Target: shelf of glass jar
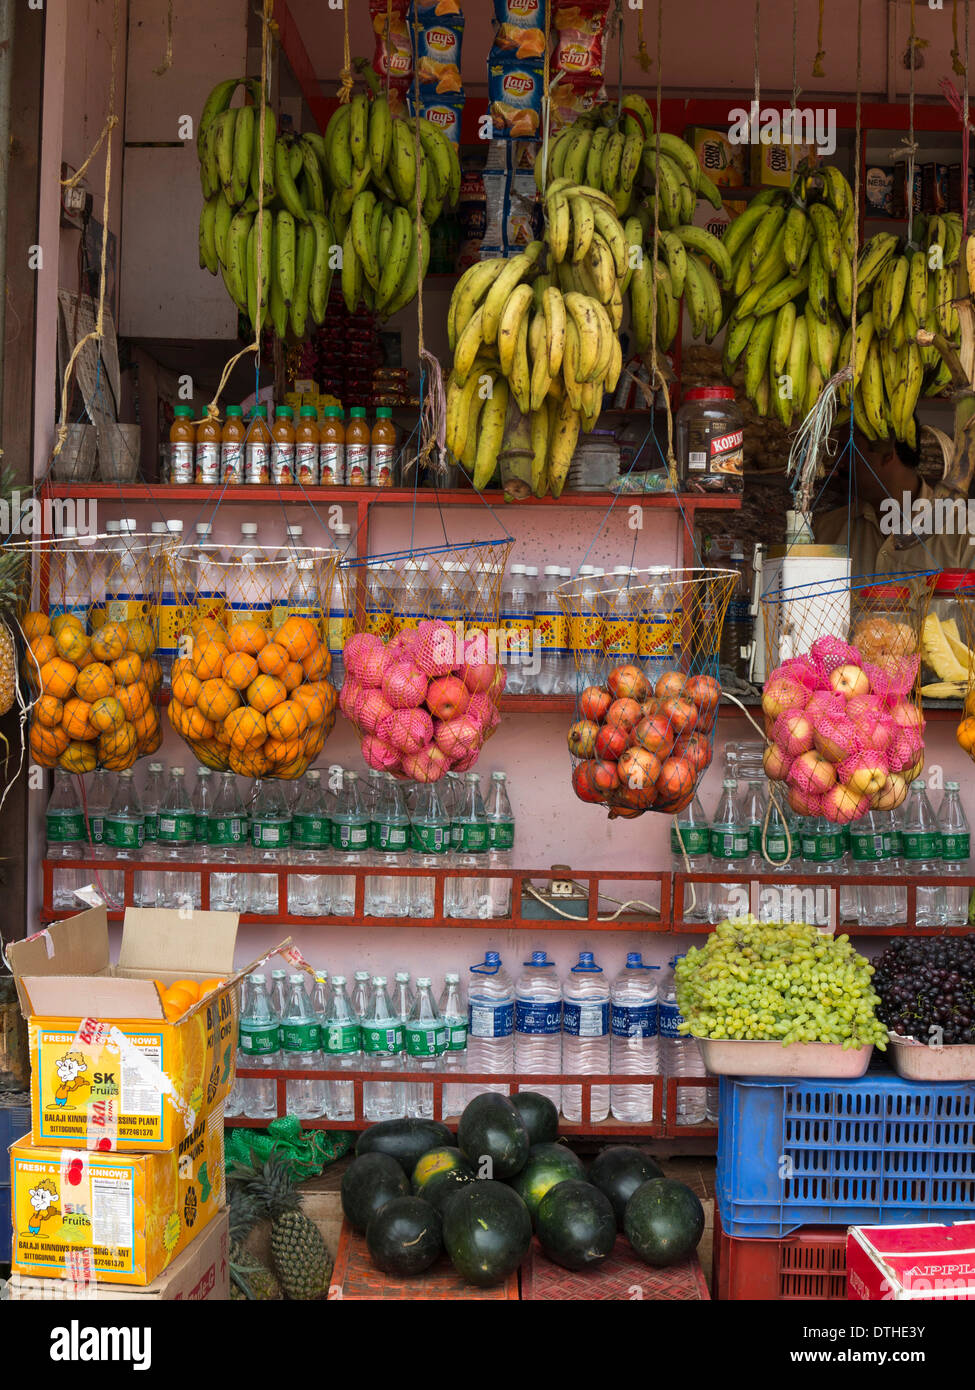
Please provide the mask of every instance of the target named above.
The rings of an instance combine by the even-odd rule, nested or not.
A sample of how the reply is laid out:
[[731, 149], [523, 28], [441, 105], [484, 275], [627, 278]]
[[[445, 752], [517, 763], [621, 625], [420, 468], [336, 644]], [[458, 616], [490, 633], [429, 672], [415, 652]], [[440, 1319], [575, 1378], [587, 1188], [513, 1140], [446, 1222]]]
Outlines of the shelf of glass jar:
[[[581, 1091], [578, 1122], [559, 1119], [559, 1134], [606, 1136], [638, 1136], [642, 1138], [712, 1138], [718, 1133], [715, 1124], [679, 1124], [667, 1117], [678, 1114], [678, 1089], [715, 1087], [715, 1077], [665, 1078], [656, 1073], [638, 1077], [611, 1073], [585, 1074], [565, 1073], [539, 1074], [438, 1071], [413, 1072], [384, 1070], [304, 1070], [238, 1068], [236, 1075], [242, 1080], [275, 1080], [276, 1102], [273, 1112], [254, 1119], [242, 1115], [226, 1116], [226, 1126], [265, 1128], [271, 1119], [287, 1116], [287, 1081], [319, 1081], [342, 1084], [352, 1090], [344, 1093], [344, 1105], [329, 1107], [353, 1118], [301, 1117], [302, 1127], [341, 1130], [363, 1130], [375, 1122], [365, 1117], [363, 1087], [371, 1083], [428, 1086], [432, 1093], [431, 1116], [456, 1129], [458, 1115], [444, 1112], [444, 1092], [459, 1088], [505, 1086], [509, 1091], [555, 1086], [578, 1086]], [[652, 1119], [645, 1123], [626, 1123], [611, 1116], [593, 1121], [591, 1111], [607, 1109], [608, 1099], [598, 1095], [599, 1089], [620, 1085], [638, 1085], [652, 1088]]]

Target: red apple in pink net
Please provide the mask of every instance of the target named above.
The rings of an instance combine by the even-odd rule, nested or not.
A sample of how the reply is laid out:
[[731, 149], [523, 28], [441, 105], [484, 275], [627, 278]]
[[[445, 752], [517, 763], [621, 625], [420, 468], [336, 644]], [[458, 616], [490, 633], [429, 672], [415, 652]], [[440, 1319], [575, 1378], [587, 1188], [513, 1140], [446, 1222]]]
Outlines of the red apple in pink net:
[[464, 647], [463, 663], [459, 668], [459, 673], [468, 689], [473, 692], [482, 692], [491, 689], [498, 668], [496, 663], [490, 660], [490, 653], [486, 635], [480, 631], [467, 638]]
[[886, 750], [886, 760], [891, 772], [908, 772], [921, 758], [923, 750], [920, 734], [916, 729], [902, 727]]
[[402, 769], [406, 776], [417, 782], [434, 782], [444, 776], [450, 765], [447, 756], [435, 744], [422, 749], [417, 753], [404, 756], [402, 760]]
[[888, 770], [886, 759], [864, 752], [859, 752], [844, 760], [837, 769], [840, 782], [858, 794], [871, 798], [881, 791], [887, 780]]
[[395, 662], [386, 668], [382, 682], [383, 693], [393, 708], [406, 708], [417, 707], [422, 704], [427, 693], [428, 680], [425, 674], [409, 660]]
[[807, 716], [815, 725], [818, 720], [825, 716], [838, 716], [846, 713], [846, 702], [831, 689], [812, 691], [804, 711]]
[[802, 711], [787, 711], [778, 717], [773, 728], [773, 743], [790, 759], [797, 757], [811, 750], [813, 746], [814, 732], [811, 722]]
[[889, 712], [891, 719], [900, 727], [916, 731], [920, 734], [924, 727], [925, 722], [922, 715], [915, 705], [907, 701], [901, 700], [892, 705]]
[[480, 722], [466, 714], [462, 714], [456, 717], [437, 724], [434, 736], [436, 744], [452, 761], [465, 758], [478, 749], [483, 741], [483, 728]]
[[768, 778], [774, 781], [785, 781], [792, 763], [793, 759], [786, 755], [778, 745], [772, 744], [767, 747], [763, 756], [763, 767]]
[[818, 816], [822, 814], [823, 797], [818, 794], [801, 790], [797, 787], [790, 786], [787, 793], [787, 800], [790, 807], [796, 814], [804, 816]]
[[436, 719], [449, 720], [466, 711], [470, 703], [471, 695], [465, 684], [457, 676], [451, 675], [432, 680], [426, 692], [426, 705]]
[[584, 719], [601, 723], [614, 700], [608, 691], [599, 686], [588, 686], [582, 691], [579, 701], [579, 710]]
[[838, 667], [829, 674], [829, 683], [832, 689], [846, 700], [869, 693], [869, 679], [863, 668], [852, 663], [848, 663]]
[[375, 733], [381, 721], [388, 715], [392, 713], [393, 708], [380, 689], [370, 688], [364, 691], [359, 698], [356, 707], [356, 720], [361, 730], [367, 733]]
[[354, 721], [356, 717], [356, 711], [365, 689], [355, 680], [347, 678], [343, 683], [338, 702], [342, 713], [348, 718]]
[[848, 785], [837, 784], [824, 795], [822, 814], [834, 824], [846, 824], [866, 814], [871, 808], [870, 798]]
[[785, 677], [769, 678], [766, 684], [762, 699], [762, 711], [774, 720], [787, 711], [804, 709], [809, 697], [809, 689]]
[[813, 751], [809, 751], [796, 758], [789, 769], [787, 776], [788, 783], [803, 792], [812, 795], [821, 795], [830, 789], [836, 782], [836, 771], [833, 765]]
[[480, 757], [481, 747], [479, 746], [474, 749], [465, 757], [458, 759], [452, 759], [450, 763], [450, 770], [461, 773], [472, 770], [477, 763]]
[[364, 759], [369, 767], [382, 771], [394, 771], [398, 768], [400, 761], [400, 756], [398, 752], [376, 735], [369, 735], [362, 740], [361, 749]]
[[908, 793], [908, 782], [900, 773], [889, 773], [884, 785], [871, 801], [873, 809], [884, 811], [894, 810], [902, 804]]
[[814, 733], [814, 740], [817, 751], [830, 762], [839, 763], [856, 752], [859, 746], [859, 741], [856, 727], [851, 720], [845, 717], [824, 716], [817, 722]]
[[900, 729], [885, 713], [875, 720], [868, 722], [861, 726], [859, 732], [861, 742], [867, 751], [883, 754], [896, 737]]

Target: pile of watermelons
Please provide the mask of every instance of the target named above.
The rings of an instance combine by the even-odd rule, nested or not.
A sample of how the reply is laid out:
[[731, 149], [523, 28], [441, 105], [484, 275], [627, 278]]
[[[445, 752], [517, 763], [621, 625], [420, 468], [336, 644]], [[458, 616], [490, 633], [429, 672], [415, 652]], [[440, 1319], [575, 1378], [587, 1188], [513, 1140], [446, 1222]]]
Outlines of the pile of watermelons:
[[463, 1280], [483, 1288], [501, 1283], [518, 1267], [529, 1250], [533, 1229], [548, 1258], [572, 1271], [595, 1268], [612, 1253], [619, 1229], [623, 1231], [638, 1258], [657, 1268], [678, 1263], [693, 1254], [704, 1230], [704, 1213], [698, 1198], [686, 1185], [667, 1179], [649, 1153], [631, 1146], [607, 1146], [588, 1168], [566, 1145], [558, 1143], [558, 1112], [550, 1100], [536, 1093], [523, 1092], [510, 1098], [488, 1092], [475, 1097], [461, 1114], [457, 1136], [439, 1121], [407, 1119], [377, 1123], [360, 1135], [354, 1160], [342, 1178], [341, 1197], [345, 1217], [365, 1238], [372, 1262], [382, 1271], [406, 1278], [429, 1268], [445, 1250]]

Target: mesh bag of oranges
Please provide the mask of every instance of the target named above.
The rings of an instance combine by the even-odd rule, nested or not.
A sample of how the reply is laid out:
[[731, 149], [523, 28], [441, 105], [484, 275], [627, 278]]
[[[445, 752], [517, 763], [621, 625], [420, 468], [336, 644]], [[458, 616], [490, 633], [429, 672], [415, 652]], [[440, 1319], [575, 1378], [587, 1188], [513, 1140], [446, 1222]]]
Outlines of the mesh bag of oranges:
[[922, 634], [930, 591], [927, 572], [903, 575], [877, 575], [825, 580], [768, 591], [762, 598], [767, 663], [762, 705], [767, 740], [764, 764], [768, 779], [783, 786], [791, 810], [801, 816], [822, 817], [840, 826], [859, 819], [871, 810], [892, 811], [901, 805], [924, 764], [924, 719], [921, 706]]
[[712, 757], [714, 731], [721, 691], [717, 676], [717, 652], [724, 615], [737, 577], [722, 570], [657, 568], [641, 570], [620, 567], [611, 577], [579, 577], [559, 587], [561, 614], [553, 616], [552, 646], [574, 651], [578, 692], [574, 719], [568, 732], [573, 788], [578, 799], [607, 806], [611, 818], [634, 818], [649, 810], [674, 815], [689, 804]]
[[[331, 667], [325, 624], [336, 561], [335, 552], [304, 548], [290, 554], [283, 579], [280, 561], [234, 563], [227, 565], [226, 603], [202, 617], [197, 606], [184, 605], [184, 626], [178, 637], [178, 656], [171, 667], [171, 695], [167, 712], [171, 724], [203, 764], [215, 770], [228, 770], [252, 778], [294, 779], [302, 776], [323, 748], [335, 720], [337, 694], [329, 678]], [[188, 567], [185, 562], [176, 582], [186, 582]], [[289, 566], [297, 577], [288, 588], [286, 581]]]
[[[148, 550], [134, 535], [123, 560], [95, 536], [82, 547], [76, 540], [45, 542], [41, 557], [41, 591], [50, 595], [47, 610], [31, 609], [20, 622], [26, 646], [20, 670], [32, 694], [29, 737], [31, 758], [41, 766], [85, 774], [99, 767], [117, 771], [132, 767], [136, 759], [159, 749], [163, 736], [153, 698], [162, 686], [162, 671], [156, 656], [156, 638], [149, 599]], [[94, 595], [89, 577], [92, 572], [105, 578]]]
[[482, 746], [500, 722], [498, 702], [504, 687], [506, 649], [499, 623], [501, 583], [512, 541], [505, 540], [425, 549], [342, 563], [350, 632], [342, 653], [346, 675], [338, 704], [359, 732], [363, 756], [368, 766], [423, 783], [437, 781], [449, 770], [467, 771], [477, 763]]

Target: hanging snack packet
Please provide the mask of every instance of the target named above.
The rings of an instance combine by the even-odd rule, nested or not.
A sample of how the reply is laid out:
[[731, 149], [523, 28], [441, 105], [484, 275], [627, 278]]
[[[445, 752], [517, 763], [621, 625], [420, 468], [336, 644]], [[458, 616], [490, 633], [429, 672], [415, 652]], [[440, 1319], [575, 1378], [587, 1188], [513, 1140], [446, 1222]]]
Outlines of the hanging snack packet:
[[545, 0], [494, 0], [496, 28], [490, 62], [504, 54], [513, 54], [521, 61], [545, 57]]
[[605, 74], [604, 43], [610, 0], [554, 0], [552, 20], [556, 35], [553, 69], [566, 75], [595, 82], [601, 81]]
[[438, 17], [434, 12], [438, 6], [417, 4], [416, 19], [420, 27], [416, 35], [416, 66], [423, 95], [453, 93], [461, 93], [463, 89], [461, 74], [461, 48], [464, 25], [463, 13], [451, 13]]
[[[460, 143], [462, 115], [465, 103], [464, 94], [449, 94], [445, 96], [430, 96], [425, 98], [422, 89], [418, 109], [420, 115], [427, 118], [441, 130], [457, 147]], [[408, 95], [409, 110], [413, 114], [417, 108], [412, 91]]]
[[513, 53], [497, 55], [493, 49], [488, 71], [489, 114], [493, 124], [493, 138], [536, 138], [540, 132], [544, 74], [543, 60], [520, 61]]
[[564, 78], [551, 88], [551, 102], [550, 133], [554, 135], [581, 116], [587, 115], [598, 105], [607, 101], [607, 94], [604, 86], [583, 81]]
[[395, 82], [400, 95], [413, 75], [413, 55], [408, 15], [410, 0], [392, 0], [390, 21], [388, 0], [370, 0], [370, 14], [375, 37], [375, 47], [372, 65], [374, 71], [382, 78], [389, 76], [391, 83]]

